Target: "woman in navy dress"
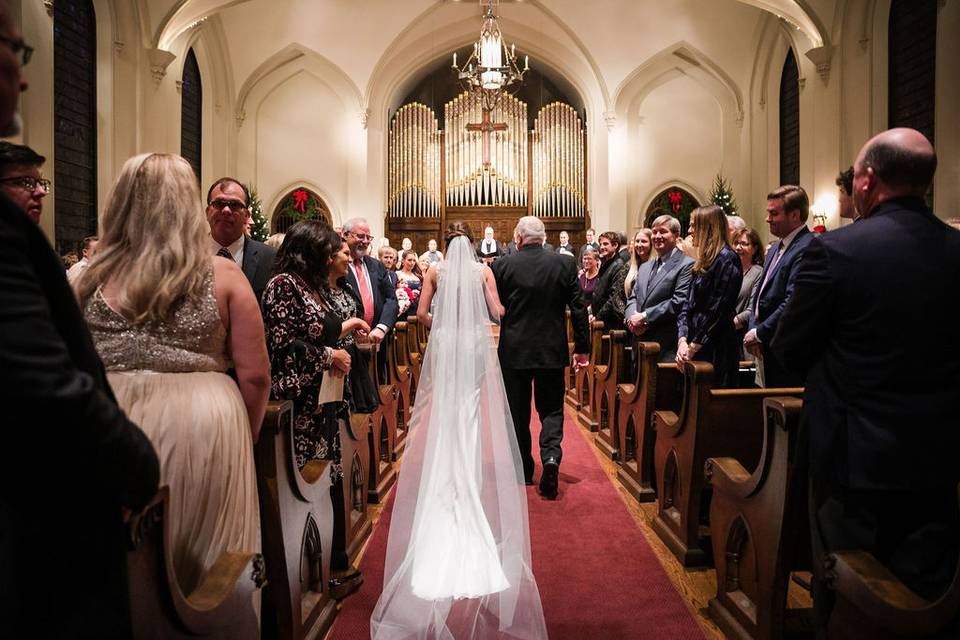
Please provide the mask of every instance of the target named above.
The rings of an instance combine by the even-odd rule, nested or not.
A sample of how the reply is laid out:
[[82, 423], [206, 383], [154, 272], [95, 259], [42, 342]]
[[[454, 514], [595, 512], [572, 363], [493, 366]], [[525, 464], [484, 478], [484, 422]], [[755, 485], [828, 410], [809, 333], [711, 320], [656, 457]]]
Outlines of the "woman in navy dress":
[[739, 351], [734, 322], [736, 302], [742, 283], [742, 272], [740, 259], [730, 246], [726, 217], [720, 206], [710, 205], [692, 211], [689, 228], [698, 256], [692, 270], [693, 275], [687, 300], [678, 314], [678, 346], [676, 360], [679, 366], [690, 359], [713, 363], [715, 373], [714, 380], [715, 387], [728, 388], [736, 386], [739, 356]]

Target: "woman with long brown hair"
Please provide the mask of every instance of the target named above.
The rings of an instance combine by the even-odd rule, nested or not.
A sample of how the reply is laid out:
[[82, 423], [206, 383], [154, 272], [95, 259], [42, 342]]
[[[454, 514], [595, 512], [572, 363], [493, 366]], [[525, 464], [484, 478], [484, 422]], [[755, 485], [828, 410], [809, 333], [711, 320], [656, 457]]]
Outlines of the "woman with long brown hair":
[[[189, 595], [223, 551], [256, 552], [260, 550], [259, 514], [252, 448], [261, 426], [269, 390], [270, 372], [258, 302], [244, 274], [232, 260], [209, 255], [209, 232], [194, 171], [183, 158], [170, 154], [143, 154], [126, 161], [104, 209], [97, 257], [75, 283], [77, 294], [120, 407], [148, 434], [161, 462], [161, 483], [169, 486], [175, 572], [183, 592]], [[226, 374], [228, 360], [234, 364], [236, 383]]]
[[398, 281], [398, 292], [402, 290], [410, 302], [409, 306], [404, 317], [417, 314], [423, 279], [423, 273], [420, 268], [416, 251], [408, 249], [402, 252], [397, 271]]
[[742, 280], [740, 259], [730, 246], [726, 216], [718, 205], [710, 205], [693, 210], [689, 228], [698, 257], [692, 269], [693, 276], [688, 297], [677, 316], [678, 336], [677, 363], [681, 365], [688, 360], [708, 361], [714, 365], [716, 387], [735, 387], [738, 369], [739, 351], [733, 323], [734, 311]]

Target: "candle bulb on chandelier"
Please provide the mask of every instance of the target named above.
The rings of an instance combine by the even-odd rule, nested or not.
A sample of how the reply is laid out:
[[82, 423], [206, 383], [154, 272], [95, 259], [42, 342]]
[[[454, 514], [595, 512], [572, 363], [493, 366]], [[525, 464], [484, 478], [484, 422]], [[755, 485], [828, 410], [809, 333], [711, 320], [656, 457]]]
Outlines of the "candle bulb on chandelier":
[[525, 59], [524, 71], [528, 71], [529, 69], [529, 56], [527, 55], [526, 54]]
[[515, 43], [511, 45], [511, 56], [510, 54], [511, 59], [515, 58]]
[[457, 67], [457, 54], [458, 53], [454, 52], [453, 57], [453, 62], [452, 66], [455, 67]]

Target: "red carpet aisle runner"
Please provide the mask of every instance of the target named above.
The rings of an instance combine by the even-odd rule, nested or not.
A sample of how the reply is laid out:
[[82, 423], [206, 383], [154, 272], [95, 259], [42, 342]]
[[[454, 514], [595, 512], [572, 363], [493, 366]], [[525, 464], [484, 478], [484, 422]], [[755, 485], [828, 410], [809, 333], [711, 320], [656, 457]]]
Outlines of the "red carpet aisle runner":
[[[528, 488], [533, 567], [538, 584], [550, 638], [556, 640], [671, 639], [704, 638], [702, 631], [671, 583], [583, 436], [567, 413], [565, 420], [559, 495], [557, 502], [543, 500], [532, 486]], [[360, 564], [366, 581], [358, 592], [346, 599], [329, 637], [335, 640], [369, 640], [369, 619], [382, 587], [387, 532], [393, 503], [392, 494]], [[539, 431], [538, 421], [533, 425], [535, 433]], [[539, 464], [534, 478], [539, 481]]]

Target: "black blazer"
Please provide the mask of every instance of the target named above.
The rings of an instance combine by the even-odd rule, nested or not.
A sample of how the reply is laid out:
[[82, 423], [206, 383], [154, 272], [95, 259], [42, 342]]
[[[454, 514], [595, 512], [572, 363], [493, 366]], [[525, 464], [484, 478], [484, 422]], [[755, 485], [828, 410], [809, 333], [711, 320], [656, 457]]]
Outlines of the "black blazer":
[[241, 268], [251, 285], [257, 298], [258, 302], [262, 299], [262, 295], [266, 285], [272, 276], [274, 260], [277, 252], [271, 247], [265, 244], [247, 237], [244, 242], [243, 257]]
[[[399, 311], [398, 303], [396, 297], [396, 288], [391, 282], [386, 269], [380, 261], [368, 256], [364, 256], [363, 260], [369, 274], [371, 282], [371, 290], [374, 300], [374, 325], [370, 329], [374, 329], [376, 324], [382, 324], [387, 327], [387, 333], [394, 327]], [[359, 297], [360, 288], [352, 270], [348, 269], [346, 276], [347, 281]]]
[[[780, 320], [794, 289], [794, 276], [800, 264], [807, 248], [814, 236], [807, 228], [803, 227], [777, 261], [766, 285], [763, 284], [771, 267], [773, 257], [779, 249], [782, 241], [776, 241], [767, 254], [766, 264], [760, 277], [756, 295], [751, 306], [750, 329], [755, 328], [762, 347], [764, 383], [765, 387], [792, 387], [803, 386], [805, 379], [795, 371], [789, 371], [783, 366], [775, 352], [770, 346]], [[755, 321], [759, 315], [760, 323]]]
[[648, 329], [640, 336], [638, 340], [657, 342], [661, 347], [659, 361], [664, 362], [671, 362], [675, 360], [678, 341], [678, 331], [677, 316], [688, 298], [692, 276], [692, 267], [696, 263], [677, 248], [662, 264], [656, 275], [652, 274], [655, 259], [648, 260], [639, 267], [632, 291], [628, 297], [624, 317], [629, 318], [635, 313], [641, 312], [645, 314]]
[[960, 313], [960, 234], [933, 216], [920, 199], [906, 198], [884, 202], [866, 219], [812, 239], [796, 275], [793, 294], [772, 343], [785, 365], [807, 377], [803, 411], [809, 435], [812, 473], [854, 489], [955, 489], [960, 479], [960, 342], [954, 335]]
[[[0, 362], [0, 438], [0, 635], [15, 637], [124, 637], [130, 634], [126, 574], [126, 549], [120, 505], [138, 510], [156, 493], [160, 464], [146, 435], [125, 417], [116, 404], [83, 317], [65, 277], [64, 267], [37, 226], [21, 211], [0, 196]], [[57, 575], [80, 581], [79, 586], [51, 607], [50, 594]]]
[[566, 330], [566, 308], [570, 308], [575, 344], [574, 353], [589, 353], [589, 332], [586, 312], [577, 278], [577, 270], [574, 262], [539, 245], [526, 245], [513, 254], [500, 258], [492, 266], [500, 299], [506, 310], [501, 325], [498, 352], [502, 367], [516, 369], [554, 369], [566, 367], [570, 361]]

